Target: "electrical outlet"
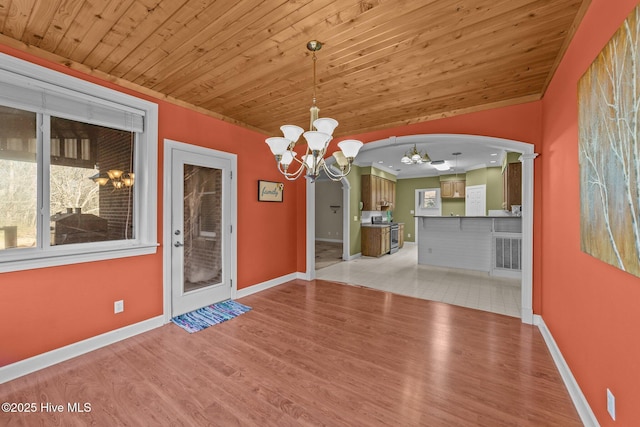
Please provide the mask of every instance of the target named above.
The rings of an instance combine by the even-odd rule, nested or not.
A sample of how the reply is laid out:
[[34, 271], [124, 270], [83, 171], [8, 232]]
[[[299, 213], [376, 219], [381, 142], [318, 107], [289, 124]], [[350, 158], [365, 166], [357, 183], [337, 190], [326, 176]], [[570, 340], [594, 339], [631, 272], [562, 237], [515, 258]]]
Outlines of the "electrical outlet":
[[114, 313], [120, 313], [124, 311], [124, 300], [114, 301]]
[[354, 216], [354, 221], [358, 221], [358, 216]]
[[615, 421], [616, 417], [615, 416], [615, 397], [611, 391], [607, 388], [607, 409], [612, 419]]
[[411, 238], [411, 234], [409, 232], [407, 236], [409, 238]]

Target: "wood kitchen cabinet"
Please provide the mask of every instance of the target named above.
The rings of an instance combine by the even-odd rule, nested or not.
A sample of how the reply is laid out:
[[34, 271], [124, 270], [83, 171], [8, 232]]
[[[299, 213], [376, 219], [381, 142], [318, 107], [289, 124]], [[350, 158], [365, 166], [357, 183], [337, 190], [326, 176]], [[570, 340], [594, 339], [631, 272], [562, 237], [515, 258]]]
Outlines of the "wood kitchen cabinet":
[[504, 210], [511, 211], [513, 205], [521, 205], [522, 171], [521, 163], [508, 163], [503, 173], [503, 200]]
[[441, 198], [465, 198], [465, 194], [466, 182], [464, 181], [455, 181], [441, 181]]
[[390, 236], [390, 228], [389, 226], [382, 227], [361, 227], [361, 252], [363, 256], [379, 257], [390, 252], [390, 247], [391, 243]]
[[396, 183], [392, 181], [373, 175], [363, 175], [361, 178], [361, 199], [363, 203], [363, 211], [375, 211], [388, 209], [392, 209], [395, 203], [395, 189]]
[[402, 248], [404, 244], [404, 223], [400, 223], [399, 225], [398, 240], [398, 248]]

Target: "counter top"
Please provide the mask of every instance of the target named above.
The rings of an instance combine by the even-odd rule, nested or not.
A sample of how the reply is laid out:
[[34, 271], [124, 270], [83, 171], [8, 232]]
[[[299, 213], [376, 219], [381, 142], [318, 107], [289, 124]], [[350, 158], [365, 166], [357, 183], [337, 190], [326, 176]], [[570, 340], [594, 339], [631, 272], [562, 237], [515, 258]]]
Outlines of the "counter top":
[[444, 231], [451, 232], [467, 231], [482, 232], [498, 232], [521, 233], [522, 223], [522, 217], [514, 216], [510, 217], [506, 216], [434, 216], [416, 216], [419, 220], [422, 230]]
[[521, 244], [522, 234], [522, 217], [513, 216], [509, 217], [505, 216], [441, 216], [419, 216], [416, 233], [418, 245], [418, 263], [442, 267], [457, 268], [487, 272], [493, 274], [497, 268], [504, 274], [510, 277], [520, 277]]
[[458, 219], [462, 218], [462, 219], [466, 218], [481, 219], [521, 219], [521, 216], [499, 216], [501, 215], [495, 216], [442, 216], [414, 215], [415, 218], [434, 218], [439, 219], [443, 218]]
[[[361, 227], [374, 227], [381, 228], [388, 227], [392, 224], [388, 223], [361, 223]], [[404, 224], [405, 223], [395, 223], [394, 221], [394, 224], [399, 224], [397, 225]]]

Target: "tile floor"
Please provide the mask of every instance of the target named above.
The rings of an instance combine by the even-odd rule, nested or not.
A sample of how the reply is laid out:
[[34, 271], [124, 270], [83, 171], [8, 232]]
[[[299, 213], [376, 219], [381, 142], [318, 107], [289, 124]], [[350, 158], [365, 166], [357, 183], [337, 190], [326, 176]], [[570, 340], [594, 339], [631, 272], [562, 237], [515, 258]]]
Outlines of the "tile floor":
[[413, 243], [405, 243], [404, 247], [394, 254], [378, 258], [364, 257], [338, 263], [316, 271], [316, 278], [359, 285], [409, 296], [452, 304], [520, 318], [521, 300], [521, 280], [490, 276], [486, 273], [457, 269], [417, 265], [417, 245]]

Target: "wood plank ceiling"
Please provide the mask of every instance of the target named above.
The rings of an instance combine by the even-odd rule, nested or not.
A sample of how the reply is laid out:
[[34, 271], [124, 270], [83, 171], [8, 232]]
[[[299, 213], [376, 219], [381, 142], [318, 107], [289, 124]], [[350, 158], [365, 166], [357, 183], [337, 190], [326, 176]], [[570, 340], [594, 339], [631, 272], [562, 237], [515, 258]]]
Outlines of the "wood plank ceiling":
[[335, 117], [340, 123], [335, 135], [348, 135], [472, 111], [540, 99], [590, 0], [190, 0], [0, 0], [0, 42], [117, 82], [125, 86], [197, 107], [225, 120], [276, 135], [280, 125], [287, 123], [308, 127], [312, 90], [312, 58], [305, 45], [314, 38], [325, 44], [317, 54], [318, 102], [323, 117]]

